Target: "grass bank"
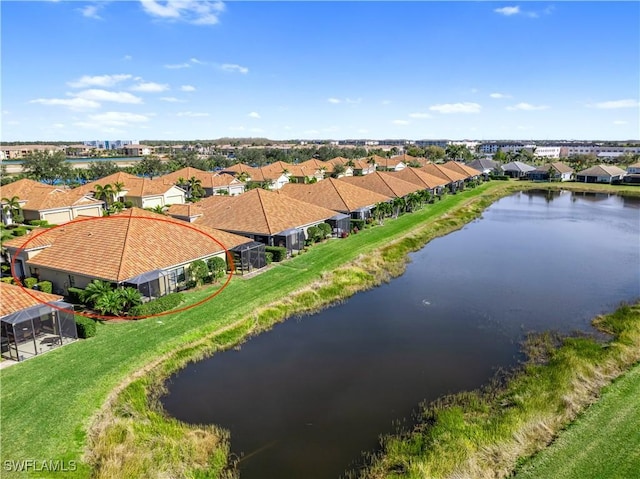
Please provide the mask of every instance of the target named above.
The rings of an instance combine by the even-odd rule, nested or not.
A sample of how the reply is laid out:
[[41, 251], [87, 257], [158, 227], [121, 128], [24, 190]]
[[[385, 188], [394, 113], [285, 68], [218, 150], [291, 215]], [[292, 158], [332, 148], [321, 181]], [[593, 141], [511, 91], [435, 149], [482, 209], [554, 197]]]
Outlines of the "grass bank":
[[[623, 305], [613, 313], [596, 318], [593, 323], [596, 328], [614, 335], [611, 341], [603, 343], [587, 336], [559, 338], [551, 334], [531, 336], [526, 346], [529, 358], [522, 368], [502, 384], [496, 383], [482, 390], [456, 394], [422, 406], [415, 429], [398, 435], [383, 438], [381, 453], [374, 457], [371, 466], [358, 476], [364, 478], [458, 478], [462, 477], [485, 478], [508, 477], [521, 462], [549, 444], [560, 430], [568, 425], [586, 407], [596, 401], [603, 387], [640, 361], [640, 303], [633, 305]], [[618, 401], [625, 406], [620, 410], [610, 409], [610, 413], [620, 421], [637, 419], [638, 399], [625, 393]], [[537, 469], [528, 468], [533, 473], [522, 477], [560, 477], [554, 467], [573, 462], [574, 456], [564, 448], [564, 454], [553, 456], [545, 473], [537, 474]], [[591, 431], [595, 436], [583, 436], [572, 443], [574, 452], [591, 441], [608, 443], [611, 439], [595, 424]], [[590, 460], [608, 472], [619, 466], [611, 457], [606, 457], [606, 450], [597, 450], [594, 446]], [[626, 460], [637, 469], [639, 459], [637, 454]], [[638, 423], [627, 424], [628, 431], [636, 432]], [[589, 477], [627, 477], [623, 474], [605, 475]], [[609, 417], [601, 416], [595, 422], [605, 424]], [[618, 440], [624, 442], [629, 438], [618, 435]], [[631, 381], [638, 374], [632, 371]], [[580, 474], [569, 477], [586, 477]]]
[[601, 399], [595, 404], [587, 409], [578, 419], [559, 435], [552, 445], [521, 467], [515, 479], [534, 479], [538, 478], [575, 479], [626, 478], [638, 477], [640, 471], [640, 408], [637, 401], [640, 396], [640, 363], [604, 390]]
[[[229, 474], [225, 469], [228, 448], [224, 431], [206, 427], [190, 427], [164, 417], [155, 400], [165, 377], [188, 362], [232, 345], [294, 314], [314, 311], [359, 291], [373, 286], [403, 271], [407, 252], [417, 249], [433, 238], [459, 228], [476, 217], [495, 200], [519, 189], [543, 186], [517, 182], [492, 182], [443, 200], [412, 213], [339, 241], [330, 241], [249, 280], [235, 279], [215, 299], [195, 309], [160, 318], [101, 325], [95, 338], [75, 343], [1, 371], [0, 422], [2, 460], [18, 461], [27, 459], [77, 461], [79, 469], [61, 474], [67, 477], [87, 477], [93, 474], [105, 477], [121, 477], [121, 471], [130, 471], [130, 476], [219, 477]], [[206, 290], [188, 294], [188, 300], [195, 302], [207, 296]], [[617, 193], [616, 187], [595, 185], [597, 191]]]

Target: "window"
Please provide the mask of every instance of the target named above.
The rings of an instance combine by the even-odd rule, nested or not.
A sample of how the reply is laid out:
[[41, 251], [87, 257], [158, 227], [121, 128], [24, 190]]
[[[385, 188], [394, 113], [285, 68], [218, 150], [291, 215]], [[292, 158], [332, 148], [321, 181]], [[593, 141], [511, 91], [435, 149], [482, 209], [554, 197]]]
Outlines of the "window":
[[69, 282], [69, 286], [72, 287], [76, 286], [75, 285], [75, 277], [72, 275], [68, 275]]

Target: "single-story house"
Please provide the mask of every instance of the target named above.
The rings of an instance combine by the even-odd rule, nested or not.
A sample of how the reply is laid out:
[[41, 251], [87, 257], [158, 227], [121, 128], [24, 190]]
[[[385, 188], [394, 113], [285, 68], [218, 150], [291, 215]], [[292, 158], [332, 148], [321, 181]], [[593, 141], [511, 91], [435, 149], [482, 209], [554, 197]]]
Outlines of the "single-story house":
[[600, 164], [581, 171], [576, 174], [576, 181], [588, 183], [607, 183], [612, 184], [621, 182], [626, 174], [626, 171], [616, 166]]
[[326, 169], [320, 169], [311, 165], [299, 164], [291, 164], [288, 169], [288, 174], [289, 182], [296, 183], [306, 183], [323, 180], [325, 177], [325, 173]]
[[432, 163], [428, 163], [419, 169], [433, 175], [441, 178], [446, 181], [451, 192], [454, 193], [460, 190], [464, 189], [464, 181], [468, 178], [467, 174], [460, 173], [449, 168], [445, 168], [444, 165], [439, 165]]
[[178, 180], [183, 179], [188, 182], [191, 178], [195, 178], [200, 181], [200, 185], [203, 189], [206, 197], [218, 194], [236, 195], [245, 192], [245, 184], [236, 178], [230, 175], [221, 174], [208, 172], [191, 167], [186, 167], [157, 178], [155, 180], [161, 180], [166, 184], [172, 184], [181, 187]]
[[386, 158], [376, 155], [375, 158], [376, 169], [380, 171], [400, 171], [408, 166], [405, 162], [406, 156], [402, 155], [396, 156], [390, 158]]
[[34, 233], [10, 241], [5, 244], [10, 259], [15, 258], [16, 272], [42, 280], [50, 281], [56, 294], [68, 295], [69, 287], [84, 288], [95, 279], [106, 281], [118, 286], [130, 286], [138, 288], [145, 297], [157, 297], [182, 289], [186, 284], [188, 267], [194, 260], [205, 260], [215, 257], [227, 259], [224, 249], [218, 242], [230, 249], [248, 242], [247, 238], [199, 225], [188, 225], [184, 222], [137, 208], [132, 208], [121, 213], [95, 220], [72, 222], [30, 239]]
[[485, 176], [490, 174], [495, 171], [502, 171], [500, 165], [498, 162], [488, 158], [480, 158], [472, 161], [466, 165], [470, 167], [482, 172]]
[[391, 201], [390, 197], [375, 192], [331, 177], [323, 181], [313, 184], [288, 184], [281, 191], [286, 196], [331, 210], [350, 215], [354, 219], [365, 219], [371, 216], [370, 211], [378, 203]]
[[458, 173], [464, 176], [465, 181], [472, 181], [477, 179], [483, 174], [478, 170], [468, 166], [463, 163], [455, 161], [448, 161], [438, 166], [440, 166]]
[[167, 206], [173, 204], [184, 204], [186, 200], [186, 194], [184, 190], [159, 178], [153, 179], [142, 178], [123, 172], [119, 172], [73, 189], [86, 193], [95, 193], [98, 185], [104, 187], [108, 184], [112, 186], [119, 184], [121, 188], [120, 192], [114, 194], [114, 200], [125, 201], [131, 201], [133, 205], [142, 208], [152, 208], [158, 206]]
[[185, 204], [176, 204], [169, 206], [165, 213], [173, 218], [192, 223], [196, 221], [203, 216], [203, 211], [201, 205], [198, 203], [187, 203]]
[[640, 162], [627, 166], [627, 173], [622, 180], [626, 183], [630, 183], [633, 184], [640, 183]]
[[501, 167], [505, 175], [509, 176], [512, 178], [525, 178], [529, 172], [530, 172], [536, 169], [532, 166], [519, 161], [514, 161], [506, 164]]
[[[45, 220], [52, 224], [63, 224], [78, 217], [87, 216], [100, 217], [103, 213], [103, 203], [95, 199], [90, 195], [79, 191], [47, 185], [28, 179], [22, 179], [0, 187], [0, 197], [9, 199], [17, 197], [25, 221], [38, 220]], [[4, 211], [6, 202], [2, 201], [3, 211], [2, 215], [5, 224], [9, 224], [12, 220], [10, 211]]]
[[440, 194], [443, 190], [450, 182], [446, 179], [444, 179], [440, 176], [436, 176], [420, 168], [409, 167], [397, 172], [392, 172], [393, 176], [415, 184], [421, 187], [421, 189], [426, 190], [433, 194]]
[[420, 185], [402, 179], [390, 172], [381, 172], [377, 171], [373, 173], [361, 176], [356, 176], [341, 178], [341, 180], [351, 184], [377, 193], [392, 198], [400, 198], [421, 190], [425, 189]]
[[64, 302], [62, 296], [50, 294], [34, 290], [26, 290], [20, 286], [0, 282], [0, 340], [2, 357], [17, 361], [21, 361], [77, 340], [77, 333], [72, 305]]
[[[197, 204], [202, 208], [203, 216], [196, 220], [195, 224], [226, 231], [246, 237], [269, 246], [285, 246], [289, 253], [300, 250], [304, 247], [308, 228], [331, 220], [338, 216], [338, 212], [298, 200], [283, 194], [257, 188], [235, 197], [214, 196], [203, 199]], [[345, 227], [348, 228], [348, 220]]]
[[551, 179], [562, 181], [569, 181], [573, 180], [574, 174], [574, 170], [567, 165], [561, 162], [553, 162], [537, 168], [527, 173], [528, 179], [536, 181], [547, 181]]

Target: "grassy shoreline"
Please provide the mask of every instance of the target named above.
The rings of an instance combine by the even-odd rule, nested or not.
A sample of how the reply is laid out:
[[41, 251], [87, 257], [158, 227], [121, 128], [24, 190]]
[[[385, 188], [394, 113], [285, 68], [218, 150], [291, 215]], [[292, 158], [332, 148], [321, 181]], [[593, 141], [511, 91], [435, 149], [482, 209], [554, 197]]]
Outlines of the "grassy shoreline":
[[[2, 371], [2, 458], [16, 460], [31, 458], [81, 460], [88, 444], [92, 445], [77, 471], [67, 473], [64, 477], [87, 477], [92, 473], [90, 464], [97, 466], [103, 477], [119, 477], [123, 470], [150, 477], [154, 466], [158, 474], [172, 471], [179, 476], [210, 477], [202, 471], [210, 469], [214, 478], [228, 475], [225, 464], [228, 451], [224, 432], [214, 428], [190, 428], [164, 417], [155, 400], [164, 378], [187, 363], [223, 348], [229, 347], [291, 315], [312, 312], [402, 273], [408, 252], [416, 250], [432, 239], [459, 228], [480, 215], [485, 208], [499, 198], [523, 189], [564, 189], [640, 195], [640, 189], [577, 184], [535, 184], [520, 182], [492, 182], [476, 189], [447, 197], [442, 201], [343, 240], [330, 242], [312, 248], [309, 252], [249, 280], [234, 280], [217, 299], [188, 314], [180, 313], [162, 319], [101, 326], [96, 338], [65, 347]], [[163, 442], [159, 449], [168, 453], [164, 461], [149, 455], [149, 441]], [[205, 296], [207, 292], [195, 292], [188, 299], [195, 302]], [[28, 392], [34, 390], [48, 392], [35, 397]], [[121, 455], [128, 456], [123, 465]]]

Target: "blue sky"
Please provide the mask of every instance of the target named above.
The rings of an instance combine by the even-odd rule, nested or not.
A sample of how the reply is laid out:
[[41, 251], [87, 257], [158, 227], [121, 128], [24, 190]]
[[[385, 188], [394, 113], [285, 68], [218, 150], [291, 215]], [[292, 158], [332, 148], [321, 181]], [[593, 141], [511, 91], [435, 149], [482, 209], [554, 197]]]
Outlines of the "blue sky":
[[620, 140], [639, 139], [640, 39], [640, 3], [633, 2], [244, 2], [134, 0], [130, 1], [1, 1], [2, 141], [113, 139], [211, 139], [223, 137], [267, 137], [272, 139], [425, 138], [470, 139], [587, 139]]

